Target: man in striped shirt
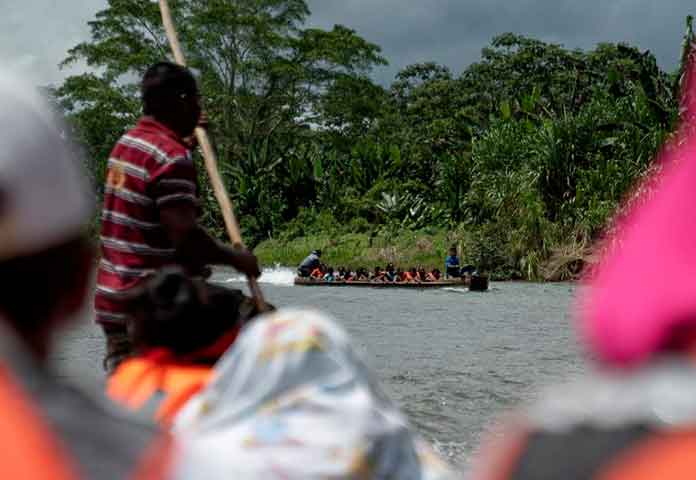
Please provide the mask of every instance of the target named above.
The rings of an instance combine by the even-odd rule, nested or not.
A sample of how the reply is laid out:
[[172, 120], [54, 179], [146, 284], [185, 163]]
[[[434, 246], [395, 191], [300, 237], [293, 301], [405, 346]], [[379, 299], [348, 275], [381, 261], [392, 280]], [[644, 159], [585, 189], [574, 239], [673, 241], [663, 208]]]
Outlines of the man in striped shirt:
[[190, 137], [201, 116], [198, 91], [195, 79], [187, 69], [170, 63], [163, 62], [150, 67], [144, 76], [142, 84], [144, 115], [135, 127], [119, 140], [109, 157], [102, 216], [101, 239], [102, 255], [98, 271], [95, 304], [97, 322], [103, 327], [107, 338], [106, 368], [111, 371], [122, 358], [131, 353], [126, 330], [131, 311], [128, 300], [134, 288], [164, 265], [181, 265], [190, 275], [201, 275], [210, 264], [230, 265], [248, 275], [256, 276], [260, 274], [257, 260], [250, 252], [233, 249], [213, 239], [197, 223], [199, 205], [196, 169], [185, 138]]

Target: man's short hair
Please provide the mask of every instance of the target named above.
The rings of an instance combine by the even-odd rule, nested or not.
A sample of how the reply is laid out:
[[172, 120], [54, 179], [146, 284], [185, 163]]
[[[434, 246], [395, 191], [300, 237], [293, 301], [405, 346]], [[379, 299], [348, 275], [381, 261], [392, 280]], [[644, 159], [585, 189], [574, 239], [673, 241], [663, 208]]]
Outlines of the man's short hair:
[[189, 94], [197, 94], [198, 90], [195, 78], [191, 72], [186, 68], [170, 62], [159, 62], [148, 68], [143, 77], [141, 88], [141, 92], [144, 109], [144, 114], [149, 115], [156, 114], [171, 108], [170, 101], [179, 96]]

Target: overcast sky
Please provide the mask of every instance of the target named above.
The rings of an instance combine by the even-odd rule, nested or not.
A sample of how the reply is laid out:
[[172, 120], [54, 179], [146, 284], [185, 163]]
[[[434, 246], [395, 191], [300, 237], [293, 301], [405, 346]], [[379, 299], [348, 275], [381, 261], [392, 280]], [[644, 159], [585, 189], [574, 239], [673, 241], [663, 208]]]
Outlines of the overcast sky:
[[[398, 70], [411, 63], [431, 60], [447, 65], [457, 72], [479, 58], [481, 49], [497, 34], [510, 31], [573, 47], [590, 48], [602, 41], [625, 41], [655, 53], [661, 66], [672, 69], [678, 60], [685, 15], [696, 12], [696, 2], [683, 0], [308, 0], [312, 12], [311, 25], [328, 28], [337, 23], [354, 28], [360, 35], [381, 46], [391, 65], [374, 73], [375, 79], [388, 84]], [[68, 72], [60, 72], [57, 66], [71, 46], [88, 38], [87, 22], [106, 4], [105, 0], [0, 0], [0, 63], [29, 74], [40, 84], [59, 82]]]

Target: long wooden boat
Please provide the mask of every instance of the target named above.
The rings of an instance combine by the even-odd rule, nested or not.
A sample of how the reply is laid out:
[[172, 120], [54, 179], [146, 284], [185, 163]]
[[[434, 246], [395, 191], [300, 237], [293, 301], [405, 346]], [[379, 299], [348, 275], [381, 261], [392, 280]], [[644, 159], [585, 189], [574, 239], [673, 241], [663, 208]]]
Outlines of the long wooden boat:
[[396, 283], [386, 282], [354, 281], [347, 282], [343, 281], [326, 282], [322, 280], [317, 280], [309, 278], [304, 278], [296, 277], [293, 284], [297, 286], [316, 287], [351, 287], [384, 288], [419, 289], [428, 289], [450, 287], [467, 287], [472, 291], [486, 291], [488, 288], [488, 277], [479, 276], [468, 279], [458, 279], [446, 280], [435, 282], [408, 283], [400, 282]]

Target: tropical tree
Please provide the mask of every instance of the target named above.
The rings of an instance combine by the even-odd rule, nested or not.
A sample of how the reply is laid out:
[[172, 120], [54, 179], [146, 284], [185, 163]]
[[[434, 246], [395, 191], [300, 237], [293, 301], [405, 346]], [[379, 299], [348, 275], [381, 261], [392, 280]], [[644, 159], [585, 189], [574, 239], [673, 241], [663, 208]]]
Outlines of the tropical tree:
[[[201, 84], [224, 177], [241, 213], [243, 230], [251, 245], [270, 236], [292, 239], [315, 231], [331, 237], [355, 231], [392, 237], [423, 229], [448, 229], [447, 237], [463, 244], [466, 258], [499, 277], [538, 278], [552, 269], [554, 279], [576, 274], [588, 244], [599, 235], [627, 192], [651, 167], [656, 152], [670, 134], [679, 113], [679, 86], [683, 83], [694, 40], [690, 18], [687, 22], [682, 67], [674, 76], [660, 69], [653, 55], [626, 44], [600, 44], [588, 52], [509, 33], [498, 35], [482, 52], [480, 60], [456, 75], [446, 66], [427, 61], [405, 67], [388, 87], [376, 84], [370, 77], [373, 67], [385, 63], [379, 48], [343, 25], [326, 30], [305, 27], [310, 12], [304, 0], [174, 0], [171, 4], [186, 55]], [[70, 77], [53, 91], [89, 155], [89, 167], [98, 183], [103, 177], [103, 168], [113, 143], [140, 115], [137, 81], [147, 66], [169, 56], [156, 2], [137, 0], [111, 0], [90, 24], [92, 38], [72, 48], [63, 65], [85, 62], [91, 72]], [[207, 183], [202, 181], [205, 224], [223, 233], [217, 208]], [[549, 269], [544, 266], [560, 250], [566, 256]]]
[[[283, 220], [282, 174], [289, 169], [288, 152], [297, 151], [311, 134], [322, 95], [347, 83], [367, 83], [366, 75], [374, 65], [384, 63], [377, 46], [366, 41], [348, 28], [338, 25], [329, 31], [303, 27], [310, 12], [304, 0], [179, 0], [171, 3], [173, 15], [179, 27], [182, 46], [191, 68], [197, 73], [205, 99], [205, 108], [211, 119], [221, 167], [243, 213], [256, 213], [251, 236], [262, 237]], [[93, 69], [91, 73], [70, 77], [55, 92], [85, 143], [98, 171], [115, 139], [139, 115], [136, 82], [148, 65], [169, 57], [157, 3], [137, 0], [110, 0], [89, 24], [93, 38], [72, 48], [63, 65], [84, 62]]]

